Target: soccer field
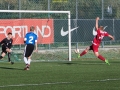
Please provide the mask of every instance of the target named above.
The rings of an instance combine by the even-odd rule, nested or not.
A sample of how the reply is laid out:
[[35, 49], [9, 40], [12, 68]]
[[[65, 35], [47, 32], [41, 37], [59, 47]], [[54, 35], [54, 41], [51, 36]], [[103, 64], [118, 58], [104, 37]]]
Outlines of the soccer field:
[[24, 66], [24, 63], [22, 62], [17, 62], [13, 65], [9, 64], [11, 63], [4, 62], [0, 62], [0, 73], [1, 71], [0, 78], [0, 90], [42, 90], [120, 90], [120, 65], [119, 60], [110, 60], [111, 65], [110, 66], [105, 64], [105, 63], [97, 59], [97, 60], [90, 60], [85, 59], [81, 60], [75, 60], [71, 62], [33, 62], [32, 61], [31, 66], [29, 71], [25, 71], [23, 70]]

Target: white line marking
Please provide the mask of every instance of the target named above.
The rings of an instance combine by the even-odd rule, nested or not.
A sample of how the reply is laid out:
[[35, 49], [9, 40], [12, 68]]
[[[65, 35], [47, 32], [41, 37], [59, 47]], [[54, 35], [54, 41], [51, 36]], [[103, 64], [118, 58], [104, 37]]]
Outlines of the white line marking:
[[33, 84], [23, 84], [9, 85], [4, 85], [0, 86], [0, 88], [9, 87], [16, 87], [29, 86], [40, 86], [47, 85], [51, 85], [64, 84], [69, 84], [83, 82], [89, 82], [87, 83], [92, 82], [101, 82], [114, 81], [120, 81], [120, 78], [116, 79], [118, 78], [114, 79], [108, 79], [94, 80], [88, 80], [84, 81], [70, 82], [59, 82], [47, 83]]
[[71, 84], [73, 82], [54, 82], [52, 83], [47, 83], [35, 84], [20, 84], [16, 85], [18, 84], [14, 85], [6, 85], [0, 86], [0, 88], [5, 87], [14, 87], [27, 86], [39, 86], [46, 85], [50, 85], [63, 84]]
[[120, 78], [116, 79], [105, 79], [97, 80], [93, 80], [83, 81], [86, 82], [101, 82], [114, 81], [119, 81], [120, 79]]
[[63, 62], [67, 62], [67, 60], [32, 60], [32, 62], [60, 62], [58, 61]]

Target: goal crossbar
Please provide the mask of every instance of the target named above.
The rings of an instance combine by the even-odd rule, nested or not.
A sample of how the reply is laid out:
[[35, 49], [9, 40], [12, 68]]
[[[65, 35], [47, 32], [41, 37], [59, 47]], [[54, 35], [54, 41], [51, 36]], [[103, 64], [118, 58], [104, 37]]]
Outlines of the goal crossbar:
[[33, 10], [0, 10], [0, 12], [7, 12], [11, 13], [9, 12], [14, 13], [21, 13], [19, 12], [24, 13], [68, 13], [69, 15], [70, 11], [45, 11]]
[[0, 10], [0, 12], [13, 13], [64, 13], [68, 14], [68, 30], [69, 34], [68, 32], [68, 38], [69, 50], [68, 49], [69, 53], [69, 61], [71, 61], [71, 21], [70, 17], [71, 19], [70, 12], [71, 11], [46, 11], [32, 10]]

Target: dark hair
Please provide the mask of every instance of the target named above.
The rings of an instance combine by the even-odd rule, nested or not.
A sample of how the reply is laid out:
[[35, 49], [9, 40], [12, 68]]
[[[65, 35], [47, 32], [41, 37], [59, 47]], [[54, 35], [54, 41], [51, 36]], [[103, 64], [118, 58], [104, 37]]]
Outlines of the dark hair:
[[11, 31], [10, 33], [9, 31], [8, 35], [12, 35]]
[[30, 31], [34, 31], [35, 29], [34, 25], [33, 27], [32, 25], [30, 28]]

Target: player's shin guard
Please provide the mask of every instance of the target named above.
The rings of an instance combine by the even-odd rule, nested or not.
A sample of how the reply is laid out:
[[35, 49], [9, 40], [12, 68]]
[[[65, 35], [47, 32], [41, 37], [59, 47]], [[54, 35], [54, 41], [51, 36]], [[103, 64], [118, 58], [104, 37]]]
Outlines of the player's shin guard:
[[105, 58], [101, 55], [99, 55], [98, 58], [103, 61], [105, 61]]
[[87, 52], [85, 50], [79, 55], [81, 56], [85, 55]]

